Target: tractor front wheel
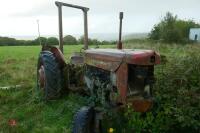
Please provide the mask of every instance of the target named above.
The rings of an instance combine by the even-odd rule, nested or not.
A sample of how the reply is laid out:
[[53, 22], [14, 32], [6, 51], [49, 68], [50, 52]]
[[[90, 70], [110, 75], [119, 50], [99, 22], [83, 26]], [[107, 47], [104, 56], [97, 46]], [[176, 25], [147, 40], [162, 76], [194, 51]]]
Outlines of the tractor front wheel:
[[76, 114], [75, 116], [73, 130], [72, 132], [75, 133], [95, 133], [95, 110], [91, 107], [82, 107]]
[[60, 96], [61, 89], [62, 87], [61, 83], [62, 83], [61, 71], [59, 67], [59, 63], [57, 62], [55, 57], [52, 52], [48, 51], [42, 51], [40, 54], [38, 61], [37, 74], [37, 84], [39, 92], [41, 92], [42, 97], [46, 100], [48, 100], [56, 98]]

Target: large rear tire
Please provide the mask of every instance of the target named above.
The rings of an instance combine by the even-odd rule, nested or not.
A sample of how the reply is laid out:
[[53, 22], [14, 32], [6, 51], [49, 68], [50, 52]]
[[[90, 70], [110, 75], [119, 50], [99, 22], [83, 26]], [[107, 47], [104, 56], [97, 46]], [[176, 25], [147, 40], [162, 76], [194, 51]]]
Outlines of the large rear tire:
[[40, 91], [43, 99], [44, 98], [46, 100], [54, 99], [60, 96], [60, 94], [62, 86], [62, 82], [61, 71], [59, 67], [59, 63], [57, 62], [55, 57], [52, 52], [48, 51], [42, 51], [40, 54], [38, 61], [37, 72], [37, 81], [39, 93]]
[[93, 108], [91, 107], [82, 107], [76, 114], [74, 120], [74, 124], [73, 128], [72, 133], [95, 133], [95, 112]]

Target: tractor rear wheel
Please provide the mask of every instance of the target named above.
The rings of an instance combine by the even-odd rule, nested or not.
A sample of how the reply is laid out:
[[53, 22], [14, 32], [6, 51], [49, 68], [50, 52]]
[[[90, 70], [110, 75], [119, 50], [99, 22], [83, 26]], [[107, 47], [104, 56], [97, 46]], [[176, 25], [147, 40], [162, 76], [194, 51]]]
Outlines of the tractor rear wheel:
[[48, 51], [42, 51], [40, 54], [38, 61], [37, 72], [37, 83], [39, 92], [41, 92], [43, 98], [46, 100], [54, 99], [60, 96], [60, 94], [62, 86], [62, 82], [61, 71], [59, 67], [59, 63], [57, 62], [55, 57], [52, 52]]
[[75, 116], [73, 129], [72, 132], [75, 133], [95, 133], [95, 112], [93, 108], [91, 107], [82, 107], [76, 114]]

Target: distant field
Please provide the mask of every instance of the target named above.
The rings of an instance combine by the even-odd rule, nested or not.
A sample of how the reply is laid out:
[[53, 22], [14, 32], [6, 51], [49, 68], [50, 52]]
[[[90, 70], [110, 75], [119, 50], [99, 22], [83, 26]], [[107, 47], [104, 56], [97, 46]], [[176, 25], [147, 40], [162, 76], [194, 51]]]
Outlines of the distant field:
[[[0, 69], [3, 73], [0, 74], [0, 86], [7, 86], [11, 85], [22, 84], [25, 82], [25, 84], [30, 84], [34, 83], [32, 82], [35, 77], [36, 69], [36, 65], [39, 54], [40, 50], [41, 52], [41, 47], [39, 46], [2, 46], [4, 47], [0, 47], [0, 62], [1, 64]], [[83, 46], [84, 45], [70, 45], [64, 47], [64, 54], [66, 58], [66, 62], [70, 56], [73, 52], [79, 52]], [[104, 46], [101, 47], [112, 47], [114, 46], [106, 45]], [[93, 46], [91, 47], [96, 47], [94, 46]]]
[[[35, 133], [42, 133], [46, 132], [51, 133], [63, 132], [68, 133], [71, 129], [73, 116], [77, 109], [86, 103], [86, 99], [75, 94], [71, 94], [59, 100], [52, 101], [47, 103], [40, 101], [35, 97], [34, 92], [36, 80], [36, 72], [37, 60], [41, 47], [39, 46], [21, 46], [11, 47], [5, 46], [7, 47], [0, 47], [0, 87], [4, 86], [17, 85], [23, 85], [23, 87], [15, 89], [7, 90], [0, 90], [0, 133], [13, 133], [17, 132], [24, 133], [30, 132]], [[131, 48], [154, 49], [162, 55], [162, 64], [156, 67], [156, 76], [158, 79], [156, 86], [156, 92], [155, 96], [163, 102], [162, 107], [165, 109], [165, 100], [163, 101], [162, 97], [164, 93], [166, 94], [170, 93], [169, 99], [171, 99], [171, 93], [170, 87], [166, 88], [168, 84], [174, 77], [170, 77], [170, 72], [174, 70], [174, 73], [177, 77], [174, 78], [187, 78], [189, 76], [183, 77], [185, 71], [181, 69], [183, 66], [185, 59], [193, 55], [198, 55], [200, 50], [200, 45], [190, 45], [162, 44], [143, 41], [135, 42], [128, 42], [123, 46], [126, 48]], [[64, 51], [66, 59], [70, 56], [72, 52], [76, 51], [76, 52], [80, 51], [82, 45], [73, 45], [69, 46], [65, 46]], [[8, 121], [12, 119], [16, 120], [17, 125], [13, 127], [9, 126]], [[175, 102], [166, 101], [166, 109], [170, 107], [177, 108], [172, 104]], [[157, 122], [158, 127], [160, 127], [167, 124], [161, 122]], [[172, 87], [173, 90], [177, 90], [181, 87], [177, 86]], [[165, 114], [162, 118], [167, 118], [168, 116], [173, 114]], [[189, 63], [190, 66], [183, 69], [189, 68], [193, 70], [192, 67], [192, 63]], [[194, 81], [198, 80], [195, 76], [191, 77]], [[105, 47], [116, 47], [113, 45], [106, 45]], [[180, 66], [172, 67], [176, 64], [180, 64]], [[189, 115], [185, 113], [182, 117]], [[164, 87], [170, 91], [165, 91]], [[179, 93], [173, 97], [181, 95]], [[129, 128], [122, 127], [127, 129], [127, 133]], [[196, 81], [193, 87], [196, 85]], [[165, 96], [163, 99], [167, 99]], [[115, 125], [119, 127], [121, 125]], [[195, 64], [198, 60], [193, 63]], [[177, 68], [177, 71], [174, 69]], [[196, 69], [196, 65], [194, 68]], [[166, 81], [160, 80], [162, 79]], [[160, 120], [161, 118], [157, 118]], [[180, 97], [176, 98], [179, 99]], [[197, 73], [199, 72], [195, 71]]]
[[[39, 53], [41, 50], [41, 46], [2, 46], [4, 47], [0, 47], [0, 58], [2, 62], [2, 60], [15, 59], [20, 59], [33, 58], [37, 58], [39, 54]], [[66, 57], [70, 54], [74, 52], [79, 52], [83, 46], [84, 45], [70, 45], [68, 46], [64, 46], [64, 53]], [[100, 46], [103, 47], [113, 47], [113, 45], [103, 45], [105, 46]], [[93, 48], [96, 46], [90, 46]]]

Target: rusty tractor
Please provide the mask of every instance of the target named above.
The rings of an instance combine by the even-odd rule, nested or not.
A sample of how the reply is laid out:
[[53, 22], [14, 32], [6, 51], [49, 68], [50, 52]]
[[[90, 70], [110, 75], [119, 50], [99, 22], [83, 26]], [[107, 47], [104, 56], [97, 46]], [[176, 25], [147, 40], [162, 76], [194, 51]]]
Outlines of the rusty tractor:
[[[108, 108], [118, 108], [128, 104], [132, 106], [135, 111], [142, 112], [146, 112], [151, 108], [153, 103], [152, 92], [152, 88], [155, 81], [154, 76], [154, 65], [161, 63], [159, 54], [152, 50], [130, 49], [123, 49], [121, 38], [123, 13], [120, 13], [120, 17], [119, 40], [117, 45], [117, 49], [88, 49], [88, 36], [87, 13], [90, 8], [59, 2], [54, 2], [58, 8], [59, 32], [59, 48], [46, 45], [42, 47], [38, 61], [37, 74], [37, 84], [39, 89], [42, 93], [43, 99], [48, 100], [53, 99], [58, 97], [65, 92], [69, 93], [69, 91], [77, 92], [95, 98], [91, 101], [91, 105], [81, 108], [76, 114], [74, 118], [74, 125], [72, 129], [74, 133], [96, 133], [101, 132], [101, 127], [100, 125], [102, 113], [101, 108], [107, 107]], [[66, 63], [63, 53], [63, 39], [62, 16], [62, 8], [63, 6], [79, 9], [83, 11], [84, 21], [84, 47], [82, 51], [71, 56], [70, 63]]]

